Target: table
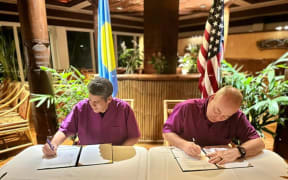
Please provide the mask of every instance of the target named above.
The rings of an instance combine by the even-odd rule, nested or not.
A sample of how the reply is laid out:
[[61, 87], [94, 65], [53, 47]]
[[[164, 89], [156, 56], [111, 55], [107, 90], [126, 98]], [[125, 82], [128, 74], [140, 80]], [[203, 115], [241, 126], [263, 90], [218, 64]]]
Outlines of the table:
[[90, 179], [97, 180], [146, 180], [147, 168], [147, 151], [144, 147], [121, 146], [113, 146], [113, 156], [114, 162], [111, 164], [105, 164], [90, 166], [86, 166], [66, 168], [53, 169], [45, 170], [37, 170], [41, 160], [42, 156], [42, 145], [36, 145], [28, 148], [23, 151], [17, 155], [0, 169], [0, 176], [5, 172], [9, 172], [2, 180], [30, 180], [35, 179], [40, 180], [54, 180], [56, 179], [67, 180], [81, 179], [90, 180]]
[[204, 180], [208, 179], [219, 180], [268, 180], [280, 180], [286, 178], [281, 178], [281, 176], [288, 176], [288, 166], [286, 162], [277, 154], [273, 152], [268, 150], [264, 150], [259, 154], [253, 157], [247, 158], [247, 160], [255, 167], [246, 168], [226, 169], [205, 171], [183, 172], [181, 170], [168, 147], [154, 147], [149, 150], [148, 155], [147, 180], [193, 180]]

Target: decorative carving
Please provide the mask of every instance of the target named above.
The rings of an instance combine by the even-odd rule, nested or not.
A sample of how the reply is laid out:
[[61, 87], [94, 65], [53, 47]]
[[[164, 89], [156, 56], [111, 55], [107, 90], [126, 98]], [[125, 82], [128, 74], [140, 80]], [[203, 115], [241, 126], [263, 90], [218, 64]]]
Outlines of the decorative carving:
[[288, 38], [284, 38], [286, 39], [270, 39], [257, 41], [257, 45], [260, 50], [271, 49], [288, 49]]

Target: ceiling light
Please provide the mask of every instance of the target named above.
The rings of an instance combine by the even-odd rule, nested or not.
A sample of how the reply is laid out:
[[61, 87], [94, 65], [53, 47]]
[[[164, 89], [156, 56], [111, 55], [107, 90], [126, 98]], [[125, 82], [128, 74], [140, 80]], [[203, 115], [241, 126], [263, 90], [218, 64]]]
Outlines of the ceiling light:
[[119, 10], [123, 10], [123, 8], [122, 7], [118, 7], [115, 9]]
[[282, 26], [277, 26], [275, 29], [280, 31], [281, 29], [282, 31]]
[[205, 4], [201, 4], [200, 7], [202, 9], [206, 8], [206, 5]]
[[284, 30], [288, 30], [288, 25], [285, 25], [284, 28]]

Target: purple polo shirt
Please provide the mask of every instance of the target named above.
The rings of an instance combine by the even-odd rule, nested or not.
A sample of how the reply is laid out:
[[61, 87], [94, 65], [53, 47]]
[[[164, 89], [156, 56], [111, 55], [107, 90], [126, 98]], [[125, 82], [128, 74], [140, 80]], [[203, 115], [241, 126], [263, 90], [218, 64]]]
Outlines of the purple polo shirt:
[[213, 123], [209, 121], [206, 115], [207, 108], [208, 102], [208, 98], [206, 99], [190, 99], [176, 105], [172, 113], [169, 117], [164, 125], [163, 129], [163, 133], [173, 132], [177, 134], [184, 139], [190, 141], [195, 138], [197, 144], [201, 146], [218, 145], [225, 145], [230, 143], [233, 138], [237, 138], [242, 143], [248, 140], [258, 138], [259, 136], [254, 128], [247, 119], [244, 113], [239, 110], [229, 118], [224, 121]]
[[89, 104], [88, 98], [79, 102], [74, 106], [72, 110], [62, 123], [59, 129], [61, 131], [67, 136], [74, 135], [78, 133], [79, 140], [81, 145], [96, 144], [111, 143], [114, 145], [120, 145], [124, 143], [128, 138], [133, 138], [140, 137], [140, 132], [135, 118], [134, 113], [130, 107], [127, 103], [117, 98], [113, 98], [106, 111], [104, 116], [101, 117], [100, 113], [95, 113]]

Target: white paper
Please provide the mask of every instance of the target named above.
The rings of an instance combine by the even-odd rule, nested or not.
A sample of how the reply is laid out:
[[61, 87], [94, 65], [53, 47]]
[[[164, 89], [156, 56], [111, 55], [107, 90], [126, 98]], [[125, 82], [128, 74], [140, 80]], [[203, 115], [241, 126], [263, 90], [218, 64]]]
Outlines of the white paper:
[[58, 168], [63, 167], [70, 167], [75, 166], [80, 148], [81, 147], [75, 146], [70, 146], [68, 147], [59, 147], [57, 150], [57, 156], [54, 158], [49, 159], [43, 158], [38, 169]]
[[[79, 165], [85, 165], [100, 164], [111, 163], [112, 161], [108, 159], [104, 159], [101, 154], [100, 149], [100, 145], [89, 145], [87, 146], [83, 146], [82, 149], [81, 155], [79, 161]], [[112, 158], [112, 150], [111, 151], [111, 160]], [[112, 148], [112, 146], [110, 147]]]
[[[223, 168], [236, 168], [247, 167], [251, 167], [251, 164], [245, 160], [226, 163], [223, 165], [217, 165], [208, 162], [209, 158], [205, 155], [205, 153], [201, 151], [201, 153], [199, 157], [192, 157], [186, 154], [183, 150], [176, 148], [172, 148], [171, 150], [174, 155], [175, 159], [177, 160], [180, 167], [184, 172], [186, 171], [190, 171], [209, 170]], [[203, 150], [208, 154], [213, 152], [227, 150], [227, 148], [204, 148]]]
[[182, 150], [177, 148], [173, 148], [172, 151], [176, 160], [177, 160], [179, 165], [183, 172], [184, 171], [190, 171], [205, 170], [214, 169], [218, 169], [218, 167], [214, 164], [212, 164], [208, 162], [209, 158], [205, 156], [204, 152], [201, 151], [201, 153], [199, 157], [193, 157], [188, 155], [183, 151]]
[[[246, 167], [250, 167], [251, 165], [248, 161], [244, 160], [240, 160], [242, 161], [238, 161], [226, 163], [222, 165], [217, 165], [221, 168], [237, 168]], [[217, 151], [223, 151], [229, 149], [227, 148], [203, 148], [204, 150], [207, 154], [216, 152]]]

